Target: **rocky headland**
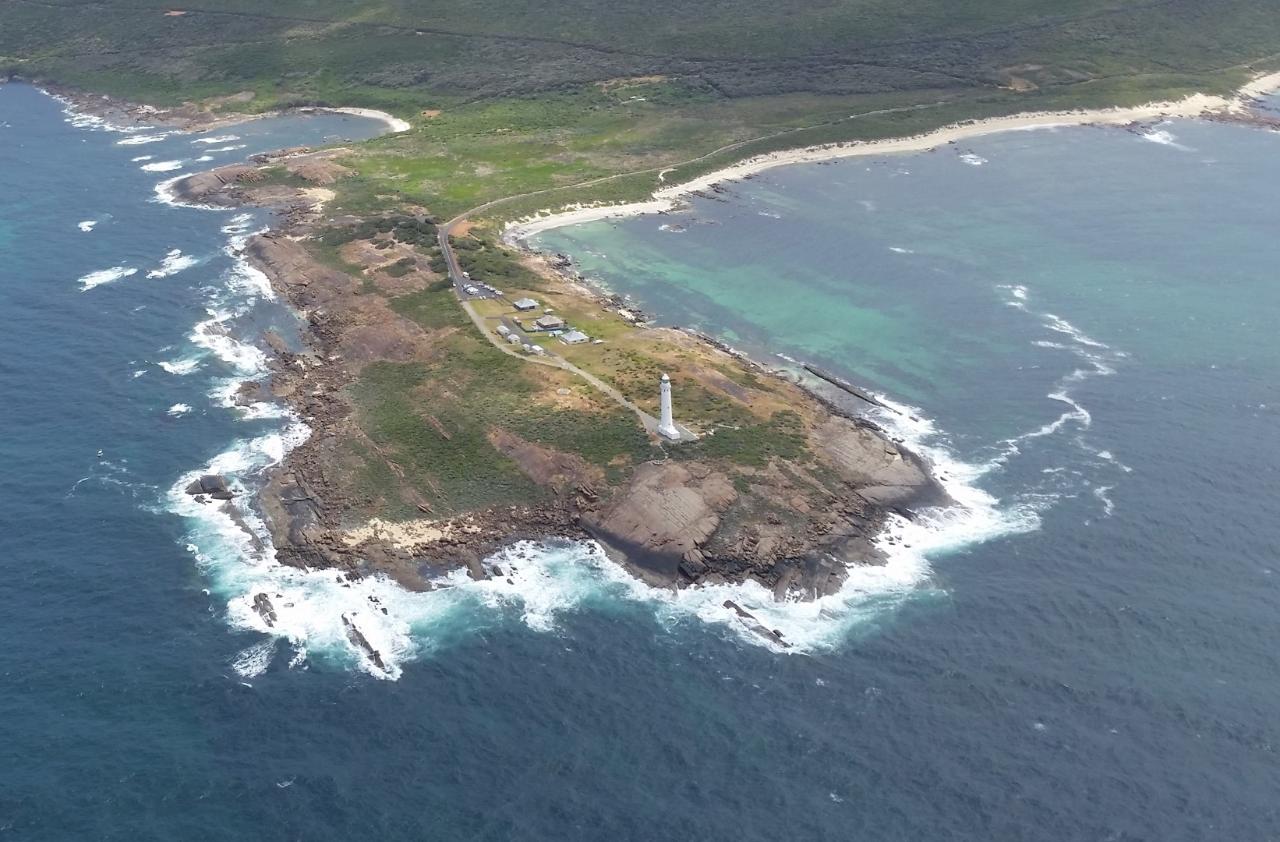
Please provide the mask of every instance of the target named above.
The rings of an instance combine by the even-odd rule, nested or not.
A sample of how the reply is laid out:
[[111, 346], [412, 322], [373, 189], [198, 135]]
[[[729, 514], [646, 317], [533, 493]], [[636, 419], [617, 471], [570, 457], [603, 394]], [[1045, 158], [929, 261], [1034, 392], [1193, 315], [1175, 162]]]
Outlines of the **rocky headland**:
[[[839, 589], [849, 565], [878, 563], [874, 541], [888, 517], [946, 499], [924, 463], [856, 412], [856, 390], [829, 388], [820, 395], [699, 335], [638, 325], [637, 315], [573, 282], [554, 258], [516, 253], [482, 231], [466, 232], [460, 250], [502, 258], [514, 266], [500, 297], [471, 303], [469, 320], [429, 238], [412, 232], [435, 230], [424, 213], [396, 216], [390, 227], [378, 220], [326, 216], [324, 185], [344, 176], [332, 153], [295, 149], [181, 179], [169, 188], [179, 201], [212, 206], [267, 205], [280, 212], [277, 229], [250, 240], [246, 256], [305, 320], [304, 351], [290, 351], [278, 340], [270, 382], [244, 384], [237, 400], [246, 404], [269, 398], [286, 402], [313, 431], [272, 473], [258, 500], [281, 563], [312, 568], [336, 568], [349, 575], [386, 574], [409, 588], [428, 589], [442, 572], [464, 566], [476, 579], [504, 574], [488, 557], [517, 539], [595, 538], [638, 576], [654, 585], [676, 586], [755, 579], [783, 598], [813, 598]], [[506, 321], [510, 300], [531, 295], [593, 334], [609, 337], [584, 349], [555, 346], [546, 359], [506, 351], [485, 324]], [[658, 370], [671, 371], [694, 441], [672, 444], [644, 430], [640, 416], [656, 396]], [[625, 395], [622, 404], [559, 363], [572, 364]], [[191, 492], [222, 495], [216, 477]], [[601, 442], [593, 426], [609, 431]]]

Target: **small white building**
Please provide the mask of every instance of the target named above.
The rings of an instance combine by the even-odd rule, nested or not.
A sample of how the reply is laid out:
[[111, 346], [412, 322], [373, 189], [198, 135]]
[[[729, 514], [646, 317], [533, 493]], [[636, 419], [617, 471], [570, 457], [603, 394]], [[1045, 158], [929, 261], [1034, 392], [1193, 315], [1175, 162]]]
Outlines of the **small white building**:
[[565, 323], [563, 319], [558, 316], [552, 315], [544, 315], [535, 320], [534, 324], [537, 329], [544, 330], [557, 330], [565, 327]]
[[589, 337], [580, 331], [576, 330], [570, 330], [559, 337], [560, 341], [568, 345], [582, 344], [589, 341]]
[[527, 297], [516, 300], [513, 305], [517, 311], [531, 311], [538, 308], [538, 302], [530, 298]]
[[505, 325], [500, 325], [496, 328], [496, 332], [500, 335], [504, 337], [510, 336], [511, 332], [510, 328]]
[[546, 350], [541, 346], [537, 344], [532, 344], [530, 347], [533, 354], [541, 356], [546, 354]]
[[509, 333], [506, 337], [508, 342], [514, 345], [519, 345], [523, 342], [520, 336], [514, 333]]

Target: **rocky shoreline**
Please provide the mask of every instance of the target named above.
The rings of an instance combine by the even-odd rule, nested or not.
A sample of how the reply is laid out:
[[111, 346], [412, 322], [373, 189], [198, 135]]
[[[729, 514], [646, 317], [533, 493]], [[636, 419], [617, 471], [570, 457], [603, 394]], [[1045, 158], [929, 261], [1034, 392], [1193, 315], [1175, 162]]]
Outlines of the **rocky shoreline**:
[[[669, 460], [639, 464], [625, 482], [609, 482], [571, 453], [553, 451], [509, 434], [494, 434], [495, 445], [534, 476], [555, 476], [538, 501], [442, 516], [420, 503], [421, 519], [408, 522], [358, 522], [350, 515], [360, 507], [349, 486], [333, 475], [347, 442], [366, 439], [345, 396], [361, 364], [373, 358], [410, 358], [416, 353], [411, 329], [377, 296], [360, 295], [356, 278], [316, 262], [300, 241], [315, 233], [320, 207], [306, 189], [266, 184], [257, 176], [264, 165], [308, 160], [325, 155], [297, 148], [185, 178], [170, 186], [176, 201], [226, 207], [249, 204], [274, 208], [281, 216], [276, 228], [249, 241], [245, 257], [269, 278], [273, 287], [305, 320], [303, 352], [290, 351], [277, 340], [269, 383], [245, 383], [238, 398], [245, 405], [268, 397], [285, 402], [313, 431], [274, 471], [255, 502], [270, 527], [278, 561], [299, 567], [338, 569], [351, 576], [385, 574], [409, 589], [428, 589], [441, 574], [463, 566], [474, 579], [504, 575], [490, 557], [497, 551], [520, 540], [595, 539], [639, 578], [654, 586], [673, 587], [754, 579], [782, 598], [813, 598], [839, 590], [849, 564], [879, 563], [875, 540], [891, 515], [909, 516], [913, 508], [947, 502], [927, 466], [834, 396], [806, 390], [711, 338], [692, 332], [653, 330], [665, 341], [676, 339], [776, 381], [773, 387], [813, 404], [811, 411], [834, 446], [821, 454], [837, 494], [786, 464], [770, 464], [746, 490], [712, 462]], [[616, 310], [620, 302], [577, 286], [572, 293]], [[364, 346], [376, 332], [380, 349], [371, 355]]]

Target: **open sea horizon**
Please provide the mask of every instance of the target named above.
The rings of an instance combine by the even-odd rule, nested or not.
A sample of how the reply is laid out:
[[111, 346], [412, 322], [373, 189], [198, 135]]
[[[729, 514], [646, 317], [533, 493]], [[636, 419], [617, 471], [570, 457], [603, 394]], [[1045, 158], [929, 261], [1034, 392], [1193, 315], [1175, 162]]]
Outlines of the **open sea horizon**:
[[[384, 125], [341, 114], [278, 116], [201, 134], [110, 127], [22, 84], [0, 86], [0, 169], [11, 181], [0, 203], [0, 372], [1, 615], [7, 643], [0, 651], [0, 835], [21, 839], [930, 839], [1179, 840], [1280, 838], [1280, 626], [1280, 529], [1273, 514], [1280, 486], [1280, 283], [1280, 133], [1184, 119], [1138, 129], [1080, 128], [1004, 133], [923, 153], [777, 168], [674, 214], [598, 222], [539, 234], [538, 246], [570, 254], [585, 274], [668, 323], [700, 328], [781, 369], [810, 361], [875, 391], [901, 410], [876, 417], [928, 458], [958, 504], [897, 528], [902, 540], [885, 566], [856, 569], [842, 593], [815, 603], [772, 604], [749, 587], [668, 594], [641, 586], [589, 544], [555, 541], [511, 547], [520, 571], [510, 583], [457, 581], [428, 594], [280, 566], [229, 517], [180, 493], [191, 477], [211, 469], [231, 476], [250, 529], [266, 536], [250, 500], [265, 471], [310, 431], [282, 406], [234, 407], [235, 386], [266, 374], [266, 330], [297, 342], [299, 321], [240, 254], [269, 213], [175, 207], [164, 189], [170, 178], [279, 147], [372, 138]], [[727, 596], [747, 603], [798, 645], [788, 654], [763, 646], [720, 606]], [[340, 617], [352, 614], [391, 666], [376, 671], [346, 642]], [[251, 608], [251, 593], [266, 588], [287, 611], [269, 634]]]

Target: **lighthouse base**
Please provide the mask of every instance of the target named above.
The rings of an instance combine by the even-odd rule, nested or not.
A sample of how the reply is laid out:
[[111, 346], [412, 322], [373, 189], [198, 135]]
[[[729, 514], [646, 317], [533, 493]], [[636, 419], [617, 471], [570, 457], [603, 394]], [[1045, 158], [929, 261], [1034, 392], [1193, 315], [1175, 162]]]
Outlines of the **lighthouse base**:
[[678, 441], [683, 438], [681, 431], [673, 424], [664, 425], [660, 424], [655, 428], [658, 434], [672, 441]]

